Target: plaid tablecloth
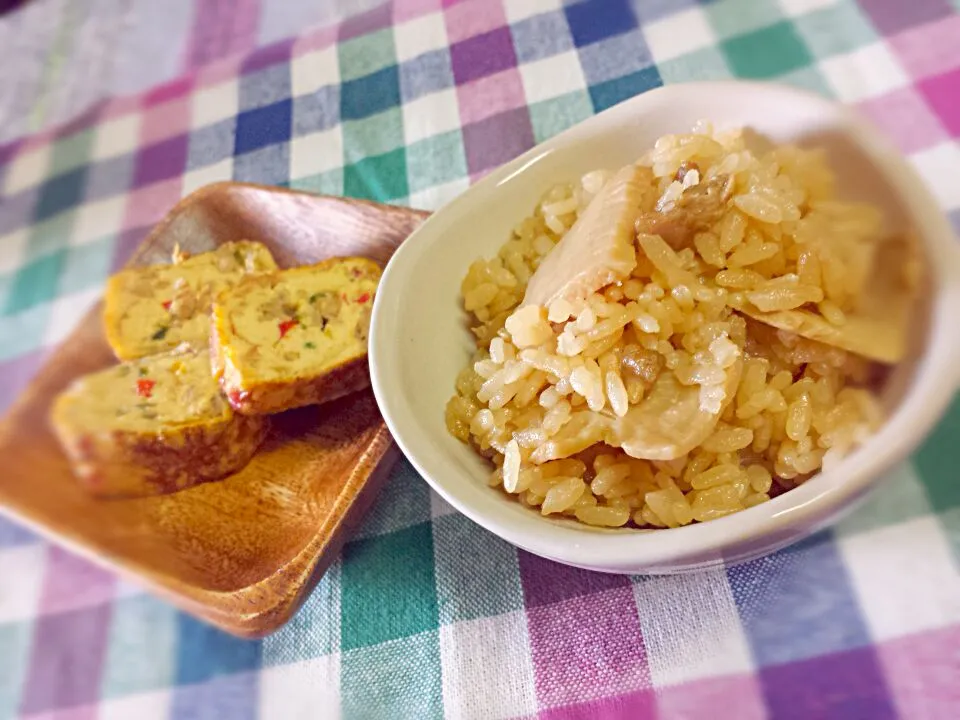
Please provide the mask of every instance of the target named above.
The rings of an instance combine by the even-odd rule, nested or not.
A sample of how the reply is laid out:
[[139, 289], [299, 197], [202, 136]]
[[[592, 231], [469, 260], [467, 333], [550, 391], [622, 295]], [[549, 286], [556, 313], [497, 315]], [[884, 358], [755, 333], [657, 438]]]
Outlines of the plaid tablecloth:
[[[140, 92], [221, 58], [233, 56], [302, 32], [308, 26], [341, 21], [379, 5], [382, 0], [320, 0], [293, 2], [286, 0], [65, 0], [0, 0], [0, 143], [63, 123], [98, 99], [122, 93]], [[19, 9], [4, 16], [11, 3]]]
[[[960, 412], [957, 403], [932, 438], [859, 513], [793, 549], [745, 565], [680, 577], [620, 577], [577, 571], [518, 552], [454, 512], [403, 462], [363, 527], [290, 625], [261, 642], [240, 641], [209, 628], [8, 522], [0, 522], [0, 717], [87, 718], [359, 718], [506, 717], [946, 719], [960, 717]], [[960, 2], [956, 0], [731, 0], [696, 4], [691, 0], [458, 2], [398, 0], [334, 28], [322, 29], [210, 67], [142, 96], [109, 101], [59, 131], [0, 147], [0, 405], [5, 407], [98, 294], [104, 280], [178, 197], [207, 182], [231, 178], [436, 208], [495, 165], [597, 111], [662, 83], [733, 76], [771, 78], [811, 88], [857, 106], [891, 135], [926, 177], [955, 221], [960, 221]]]

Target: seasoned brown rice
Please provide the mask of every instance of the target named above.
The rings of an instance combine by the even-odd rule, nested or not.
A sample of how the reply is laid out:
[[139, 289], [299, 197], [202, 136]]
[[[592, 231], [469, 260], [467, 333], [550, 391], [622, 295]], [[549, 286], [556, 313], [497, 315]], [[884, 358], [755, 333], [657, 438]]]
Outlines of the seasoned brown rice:
[[[632, 272], [582, 298], [553, 300], [548, 307], [522, 303], [530, 277], [614, 174], [600, 170], [552, 188], [493, 259], [473, 262], [462, 284], [462, 299], [478, 342], [476, 354], [459, 376], [445, 415], [450, 432], [493, 462], [489, 483], [545, 515], [569, 516], [592, 526], [674, 527], [717, 518], [761, 503], [802, 482], [861, 442], [881, 421], [880, 407], [868, 387], [874, 363], [849, 352], [756, 321], [764, 313], [802, 309], [842, 328], [867, 282], [879, 229], [879, 214], [871, 208], [837, 201], [832, 175], [822, 153], [785, 146], [758, 155], [749, 150], [740, 132], [715, 133], [705, 124], [689, 134], [662, 137], [639, 165], [649, 168], [644, 202], [637, 227], [637, 263]], [[644, 427], [629, 425], [635, 408], [645, 408]], [[697, 205], [711, 193], [720, 200]]]

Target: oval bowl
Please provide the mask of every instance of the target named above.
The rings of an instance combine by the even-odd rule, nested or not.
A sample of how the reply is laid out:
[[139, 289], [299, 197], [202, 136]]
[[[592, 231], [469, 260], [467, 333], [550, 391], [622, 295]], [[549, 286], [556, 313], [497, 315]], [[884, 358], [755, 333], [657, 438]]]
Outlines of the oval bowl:
[[[744, 561], [775, 551], [820, 529], [850, 509], [922, 440], [944, 411], [960, 378], [960, 339], [949, 316], [960, 306], [960, 258], [949, 223], [923, 182], [893, 146], [852, 110], [807, 92], [771, 84], [734, 81], [674, 85], [647, 92], [595, 116], [536, 147], [481, 180], [434, 215], [409, 237], [389, 262], [374, 305], [370, 343], [370, 363], [374, 393], [387, 424], [402, 451], [432, 487], [455, 508], [500, 538], [537, 555], [586, 569], [617, 573], [673, 573]], [[486, 485], [491, 466], [445, 430], [444, 405], [453, 394], [456, 375], [467, 362], [474, 347], [459, 296], [460, 281], [475, 258], [494, 256], [517, 222], [531, 213], [542, 194], [554, 183], [575, 180], [592, 169], [619, 167], [640, 157], [660, 135], [687, 131], [699, 119], [710, 119], [718, 129], [741, 126], [772, 140], [826, 148], [844, 199], [872, 201], [884, 210], [889, 229], [912, 227], [920, 240], [927, 266], [927, 290], [918, 306], [910, 355], [892, 374], [882, 391], [889, 418], [877, 434], [838, 464], [769, 502], [705, 523], [664, 530], [594, 529], [570, 520], [546, 518]]]

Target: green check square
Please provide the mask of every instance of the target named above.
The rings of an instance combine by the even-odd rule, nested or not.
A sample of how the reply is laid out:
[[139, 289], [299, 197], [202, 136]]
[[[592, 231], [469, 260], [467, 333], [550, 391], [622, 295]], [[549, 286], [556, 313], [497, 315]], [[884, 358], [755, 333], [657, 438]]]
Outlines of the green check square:
[[944, 417], [914, 456], [914, 463], [926, 488], [933, 509], [938, 512], [960, 507], [960, 486], [957, 469], [960, 464], [960, 449], [957, 442], [960, 437], [960, 395], [958, 395]]
[[65, 253], [62, 249], [33, 260], [17, 270], [12, 282], [4, 311], [5, 315], [11, 315], [48, 302], [55, 297], [61, 272], [64, 264]]
[[301, 662], [331, 654], [339, 650], [340, 634], [340, 604], [341, 564], [337, 560], [324, 574], [299, 611], [278, 631], [262, 640], [261, 663], [264, 668]]
[[870, 44], [877, 39], [877, 35], [869, 21], [855, 2], [841, 2], [834, 5], [805, 14], [794, 20], [795, 28], [815, 57], [821, 60], [838, 54], [847, 53]]
[[87, 163], [93, 146], [94, 132], [91, 128], [73, 134], [55, 143], [51, 149], [50, 168], [49, 176], [59, 175]]
[[65, 248], [68, 244], [77, 215], [77, 211], [69, 211], [36, 223], [30, 228], [26, 252], [28, 258], [35, 258]]
[[753, 32], [728, 39], [720, 44], [731, 68], [738, 77], [763, 79], [776, 77], [809, 65], [813, 60], [806, 46], [790, 22], [783, 22]]
[[[373, 647], [365, 647], [348, 650], [341, 654], [341, 694], [342, 716], [347, 719], [388, 718], [399, 720], [427, 720], [443, 718], [442, 674], [438, 632], [434, 630], [411, 637], [384, 643]], [[319, 711], [317, 717], [322, 717], [323, 713]]]
[[43, 303], [29, 308], [21, 312], [0, 317], [0, 361], [28, 353], [37, 349], [42, 345], [43, 339], [51, 314], [51, 303]]
[[778, 82], [814, 92], [825, 97], [834, 97], [834, 92], [830, 85], [819, 70], [817, 65], [811, 65], [788, 73], [777, 78]]
[[864, 503], [857, 511], [837, 524], [835, 531], [839, 536], [850, 536], [927, 515], [931, 509], [925, 488], [911, 463], [906, 462], [889, 471], [881, 486]]
[[366, 158], [358, 162], [347, 165], [344, 169], [344, 196], [368, 199], [383, 202], [403, 198], [409, 195], [407, 180], [405, 148], [401, 147], [387, 154]]
[[593, 114], [593, 107], [589, 93], [585, 90], [579, 90], [533, 104], [528, 108], [536, 142], [539, 143], [559, 133]]
[[344, 195], [344, 173], [343, 168], [337, 168], [326, 172], [295, 179], [291, 179], [289, 188], [303, 191], [329, 195]]
[[960, 566], [960, 507], [957, 507], [940, 514], [938, 519], [949, 543], [955, 562]]
[[434, 554], [431, 522], [426, 522], [395, 532], [350, 542], [343, 550], [341, 594], [341, 648], [345, 650], [372, 645], [438, 628], [438, 615], [434, 568]]
[[345, 162], [349, 164], [370, 156], [381, 155], [403, 146], [404, 138], [402, 114], [399, 107], [394, 107], [387, 110], [359, 120], [347, 120], [342, 123], [342, 131]]
[[30, 652], [35, 623], [28, 621], [0, 623], [0, 656], [3, 660], [5, 668], [4, 672], [0, 677], [0, 717], [13, 718], [18, 716], [21, 696], [27, 671], [30, 665]]
[[101, 285], [109, 274], [115, 245], [115, 236], [108, 236], [82, 245], [69, 247], [65, 250], [66, 258], [61, 271], [58, 289], [58, 294], [66, 294], [86, 290], [92, 287]]
[[654, 65], [635, 72], [590, 86], [589, 91], [595, 112], [600, 112], [626, 99], [640, 94], [663, 84], [661, 76]]
[[174, 680], [176, 672], [177, 611], [168, 604], [151, 596], [144, 595], [119, 599], [114, 602], [107, 654], [101, 684], [102, 697], [111, 698], [168, 687]]
[[735, 36], [778, 23], [785, 18], [778, 8], [777, 3], [769, 0], [721, 0], [708, 4], [704, 9], [706, 14], [717, 36], [723, 39]]
[[0, 275], [0, 308], [6, 307], [7, 302], [15, 277], [15, 271], [7, 274]]
[[661, 62], [657, 66], [664, 83], [676, 83], [697, 80], [724, 80], [732, 78], [733, 74], [723, 54], [716, 47], [708, 47]]
[[414, 192], [463, 177], [468, 174], [461, 130], [452, 131], [416, 142], [406, 148], [408, 180], [410, 191]]
[[396, 63], [396, 54], [392, 29], [385, 29], [380, 31], [363, 35], [340, 43], [338, 49], [341, 83], [368, 75]]

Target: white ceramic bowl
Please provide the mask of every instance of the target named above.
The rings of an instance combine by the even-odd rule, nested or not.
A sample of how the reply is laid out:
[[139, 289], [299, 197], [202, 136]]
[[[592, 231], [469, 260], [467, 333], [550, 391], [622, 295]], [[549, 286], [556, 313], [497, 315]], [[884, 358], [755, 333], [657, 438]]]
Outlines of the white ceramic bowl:
[[[454, 507], [500, 538], [537, 555], [582, 568], [619, 573], [670, 573], [747, 560], [776, 550], [823, 527], [855, 504], [894, 465], [914, 449], [943, 412], [960, 380], [960, 339], [955, 318], [960, 310], [960, 255], [946, 218], [918, 176], [895, 149], [852, 111], [807, 92], [760, 82], [685, 83], [650, 91], [603, 112], [536, 147], [483, 179], [424, 223], [398, 250], [384, 273], [373, 311], [370, 358], [373, 387], [387, 425], [404, 453], [433, 488]], [[473, 259], [494, 256], [517, 221], [530, 214], [542, 193], [557, 181], [572, 181], [593, 168], [617, 168], [639, 157], [662, 134], [687, 131], [698, 119], [709, 119], [719, 128], [746, 126], [775, 141], [827, 147], [845, 197], [873, 200], [887, 211], [890, 226], [908, 223], [916, 229], [926, 251], [933, 290], [925, 307], [917, 312], [915, 355], [895, 372], [885, 391], [892, 415], [878, 434], [834, 468], [769, 502], [715, 521], [667, 530], [597, 530], [571, 521], [545, 518], [486, 485], [489, 465], [445, 430], [444, 405], [454, 392], [455, 376], [467, 362], [473, 346], [458, 295], [460, 282]]]

